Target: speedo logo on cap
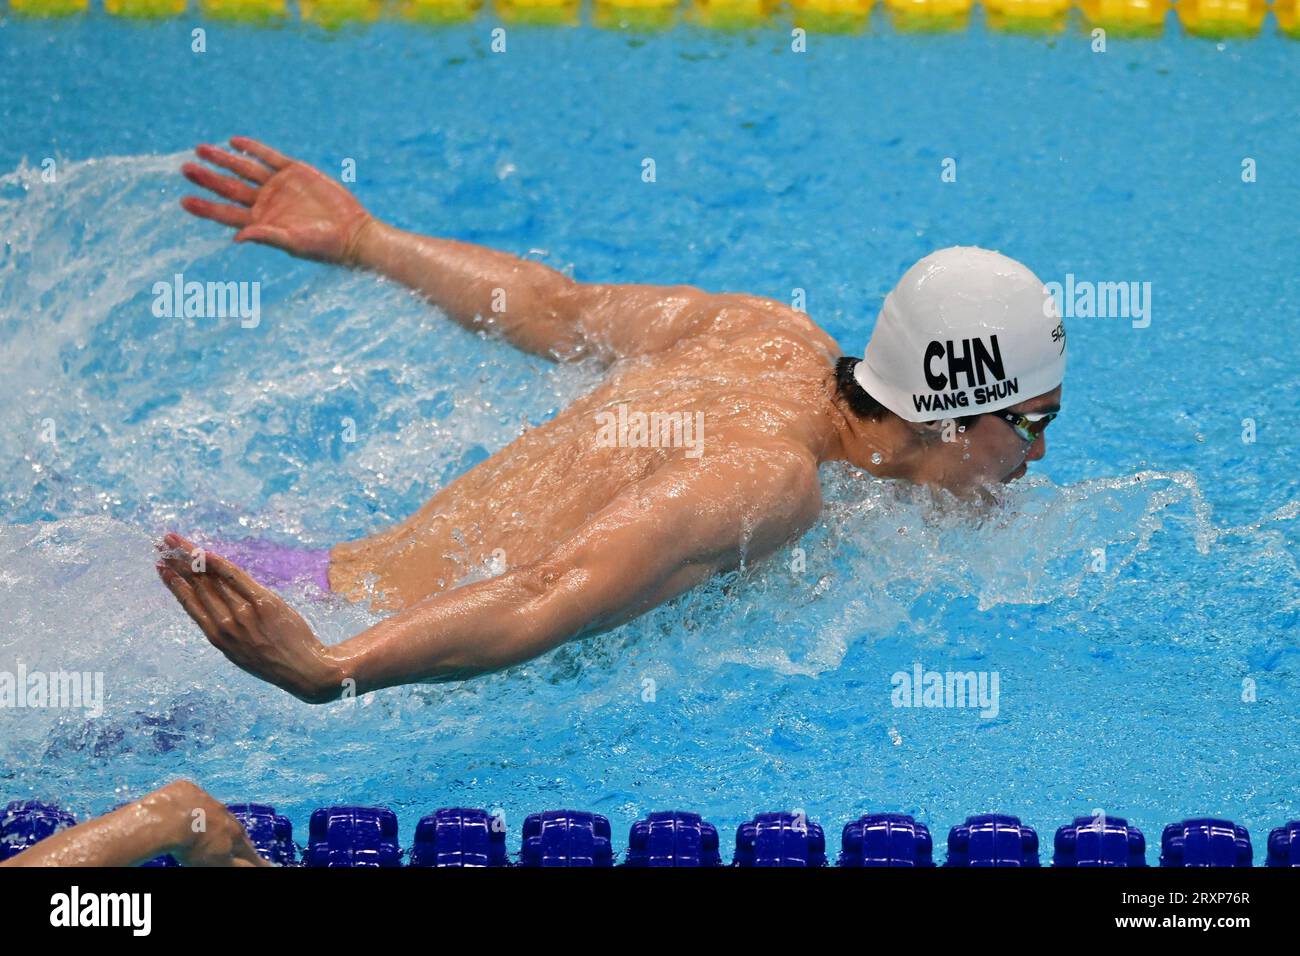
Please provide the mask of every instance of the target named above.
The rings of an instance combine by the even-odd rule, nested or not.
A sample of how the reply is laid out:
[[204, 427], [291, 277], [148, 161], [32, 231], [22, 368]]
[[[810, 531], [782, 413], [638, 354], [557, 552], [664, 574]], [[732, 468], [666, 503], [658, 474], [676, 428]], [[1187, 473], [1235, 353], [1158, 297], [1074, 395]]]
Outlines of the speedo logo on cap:
[[927, 347], [922, 361], [924, 378], [934, 393], [912, 393], [912, 400], [916, 411], [934, 412], [982, 405], [1002, 400], [1019, 392], [1018, 378], [1007, 378], [997, 335], [992, 333], [986, 342], [983, 336], [958, 340], [932, 340]]

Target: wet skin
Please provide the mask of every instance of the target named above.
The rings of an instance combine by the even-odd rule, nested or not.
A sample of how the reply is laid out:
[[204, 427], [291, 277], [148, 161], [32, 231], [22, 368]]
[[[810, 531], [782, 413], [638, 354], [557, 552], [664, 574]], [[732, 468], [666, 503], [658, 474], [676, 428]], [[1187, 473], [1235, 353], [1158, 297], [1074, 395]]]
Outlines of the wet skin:
[[242, 824], [221, 803], [189, 781], [181, 779], [98, 818], [59, 832], [1, 863], [0, 867], [56, 866], [61, 867], [133, 866], [162, 855], [171, 855], [184, 866], [243, 867], [271, 865], [257, 854]]
[[[818, 464], [843, 459], [875, 475], [942, 487], [964, 497], [1018, 477], [1045, 453], [1045, 438], [1027, 444], [1008, 424], [990, 416], [944, 441], [944, 422], [913, 424], [887, 413], [878, 420], [859, 418], [837, 397], [832, 370], [840, 347], [806, 315], [774, 301], [743, 294], [710, 294], [693, 287], [580, 284], [539, 263], [477, 246], [407, 233], [372, 219], [340, 183], [253, 140], [235, 138], [236, 154], [201, 145], [197, 155], [236, 176], [186, 163], [183, 175], [229, 202], [186, 197], [182, 205], [193, 214], [234, 227], [236, 241], [258, 241], [300, 256], [373, 271], [411, 287], [464, 327], [487, 331], [524, 350], [562, 361], [588, 359], [605, 367], [605, 378], [594, 390], [447, 486], [410, 518], [388, 529], [331, 550], [330, 589], [397, 613], [338, 646], [325, 647], [285, 601], [218, 556], [208, 555], [200, 571], [196, 547], [176, 534], [166, 537], [158, 573], [211, 642], [240, 667], [308, 701], [319, 702], [405, 682], [460, 679], [529, 659], [562, 643], [616, 626], [722, 571], [765, 556], [809, 528], [821, 510]], [[695, 455], [688, 447], [611, 447], [598, 440], [598, 415], [621, 405], [635, 412], [702, 414], [702, 444]], [[1060, 388], [1012, 407], [1026, 413], [1056, 410]], [[489, 580], [458, 583], [493, 559], [505, 570]]]

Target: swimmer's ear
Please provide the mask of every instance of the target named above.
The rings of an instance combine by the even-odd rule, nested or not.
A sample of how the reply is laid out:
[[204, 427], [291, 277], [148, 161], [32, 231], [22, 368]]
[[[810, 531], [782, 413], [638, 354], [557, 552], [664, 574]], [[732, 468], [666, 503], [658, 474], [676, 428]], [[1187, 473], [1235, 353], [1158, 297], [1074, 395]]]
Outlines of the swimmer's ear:
[[938, 420], [927, 422], [906, 422], [909, 428], [923, 441], [928, 442], [939, 438], [943, 428], [945, 420]]

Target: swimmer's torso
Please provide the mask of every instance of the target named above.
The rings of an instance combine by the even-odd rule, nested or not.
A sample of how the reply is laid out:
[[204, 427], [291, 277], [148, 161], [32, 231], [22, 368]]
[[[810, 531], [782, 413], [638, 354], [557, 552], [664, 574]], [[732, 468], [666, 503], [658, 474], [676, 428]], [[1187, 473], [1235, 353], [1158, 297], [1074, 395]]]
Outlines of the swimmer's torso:
[[710, 331], [684, 340], [664, 352], [617, 362], [597, 388], [448, 485], [406, 521], [368, 537], [336, 546], [331, 555], [330, 588], [355, 600], [373, 596], [378, 607], [408, 607], [467, 578], [536, 562], [628, 488], [671, 463], [707, 468], [711, 451], [773, 440], [793, 441], [816, 457], [828, 430], [825, 383], [838, 351], [834, 341], [802, 315], [772, 302], [748, 296], [722, 296]]

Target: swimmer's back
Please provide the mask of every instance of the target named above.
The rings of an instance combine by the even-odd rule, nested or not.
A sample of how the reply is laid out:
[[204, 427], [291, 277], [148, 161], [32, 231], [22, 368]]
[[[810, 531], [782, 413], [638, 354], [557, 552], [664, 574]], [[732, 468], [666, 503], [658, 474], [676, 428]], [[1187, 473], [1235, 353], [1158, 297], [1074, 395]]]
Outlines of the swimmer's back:
[[[711, 316], [701, 313], [690, 334], [663, 350], [617, 360], [598, 387], [445, 487], [414, 515], [394, 527], [333, 549], [330, 574], [331, 587], [355, 598], [363, 597], [365, 579], [373, 574], [382, 593], [381, 606], [406, 607], [489, 567], [512, 567], [538, 560], [630, 486], [683, 459], [692, 468], [707, 467], [710, 452], [782, 441], [805, 447], [816, 439], [825, 378], [837, 353], [834, 342], [801, 313], [757, 296], [717, 295]], [[635, 431], [636, 414], [676, 416], [686, 430], [686, 444], [641, 444]]]

